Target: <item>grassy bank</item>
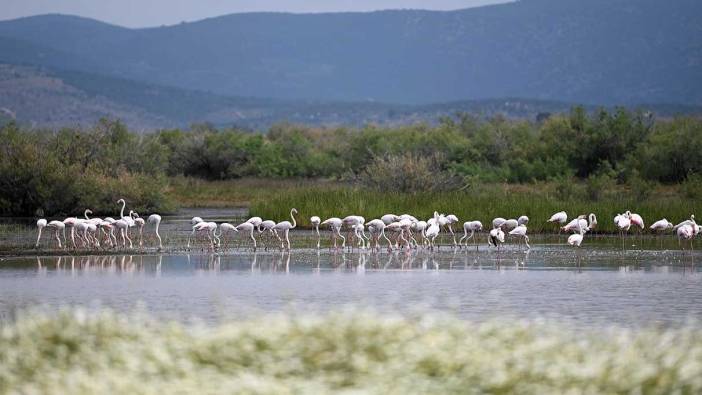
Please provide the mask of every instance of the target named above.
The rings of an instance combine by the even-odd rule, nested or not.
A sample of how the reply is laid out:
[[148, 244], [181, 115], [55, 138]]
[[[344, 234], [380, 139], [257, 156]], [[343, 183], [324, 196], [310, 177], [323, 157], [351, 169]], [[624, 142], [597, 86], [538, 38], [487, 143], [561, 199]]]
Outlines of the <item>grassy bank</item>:
[[686, 198], [674, 188], [659, 186], [646, 198], [636, 197], [626, 188], [614, 188], [596, 200], [588, 199], [585, 194], [578, 191], [565, 198], [561, 197], [560, 185], [552, 183], [522, 185], [485, 185], [462, 191], [440, 193], [420, 192], [413, 194], [386, 192], [343, 186], [315, 186], [308, 188], [293, 188], [276, 191], [264, 199], [254, 200], [250, 210], [252, 215], [279, 220], [288, 218], [290, 207], [296, 207], [300, 213], [300, 223], [309, 227], [309, 216], [316, 215], [324, 218], [354, 214], [362, 215], [367, 219], [377, 218], [388, 213], [402, 214], [407, 213], [426, 219], [431, 217], [434, 210], [457, 215], [460, 221], [479, 220], [486, 226], [494, 217], [516, 218], [522, 214], [531, 217], [530, 232], [542, 232], [557, 231], [556, 227], [545, 222], [555, 212], [565, 210], [571, 218], [579, 214], [595, 213], [598, 217], [597, 232], [617, 232], [612, 220], [615, 215], [628, 209], [643, 216], [647, 224], [665, 217], [674, 222], [689, 218], [691, 213], [702, 212], [702, 200]]
[[640, 329], [577, 330], [552, 324], [534, 324], [510, 321], [474, 324], [451, 318], [426, 315], [416, 319], [390, 318], [371, 313], [347, 312], [321, 316], [273, 315], [247, 319], [211, 327], [194, 327], [118, 315], [67, 310], [53, 314], [33, 313], [23, 314], [14, 322], [4, 324], [0, 331], [0, 392], [60, 394], [105, 393], [143, 394], [168, 393], [339, 393], [513, 393], [534, 394], [557, 393], [599, 393], [692, 394], [702, 392], [702, 332], [693, 327], [666, 330]]

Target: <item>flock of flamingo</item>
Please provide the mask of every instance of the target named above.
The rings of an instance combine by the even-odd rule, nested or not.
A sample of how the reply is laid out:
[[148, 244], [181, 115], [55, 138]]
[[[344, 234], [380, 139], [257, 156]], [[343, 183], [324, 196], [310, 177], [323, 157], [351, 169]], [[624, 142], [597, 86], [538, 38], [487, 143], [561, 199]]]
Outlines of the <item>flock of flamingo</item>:
[[[457, 240], [453, 227], [459, 220], [456, 215], [434, 212], [433, 217], [425, 221], [408, 214], [399, 215], [387, 214], [367, 222], [363, 216], [351, 215], [344, 218], [333, 217], [323, 221], [317, 216], [310, 217], [310, 222], [315, 230], [317, 238], [316, 247], [320, 248], [321, 243], [320, 226], [330, 229], [330, 249], [358, 247], [362, 249], [381, 250], [381, 242], [385, 241], [388, 250], [425, 248], [431, 250], [437, 247], [437, 238], [443, 229], [448, 230], [452, 238], [453, 247], [467, 247], [471, 238], [478, 249], [475, 233], [484, 230], [481, 221], [469, 221], [463, 223], [464, 236]], [[41, 219], [37, 221], [38, 234], [35, 247], [39, 248], [43, 228], [52, 229], [58, 248], [67, 248], [66, 228], [70, 229], [70, 240], [74, 249], [121, 248], [135, 248], [129, 233], [131, 228], [136, 228], [139, 237], [138, 246], [142, 248], [145, 224], [152, 224], [159, 250], [163, 249], [159, 228], [161, 216], [157, 214], [149, 215], [146, 221], [131, 209], [125, 217], [126, 202], [123, 198], [116, 203], [122, 207], [118, 218], [90, 218], [91, 210], [85, 210], [84, 218], [70, 217], [62, 221]], [[239, 233], [248, 235], [255, 251], [259, 241], [267, 249], [266, 239], [280, 243], [280, 249], [291, 250], [290, 231], [298, 226], [294, 215], [298, 212], [294, 207], [290, 212], [291, 221], [276, 222], [258, 217], [253, 217], [240, 224], [206, 222], [200, 217], [193, 217], [191, 221], [192, 228], [187, 243], [187, 249], [191, 249], [191, 239], [199, 237], [207, 242], [211, 251], [226, 246], [227, 236]], [[528, 217], [524, 215], [516, 219], [495, 218], [487, 237], [488, 245], [499, 249], [507, 234], [516, 238], [519, 249], [523, 243], [527, 250], [531, 248], [527, 231]], [[580, 247], [586, 234], [597, 227], [597, 218], [595, 214], [581, 215], [569, 222], [565, 210], [552, 215], [547, 222], [557, 224], [560, 232], [571, 233], [567, 240], [568, 245]], [[659, 220], [650, 226], [651, 231], [659, 233], [670, 231], [675, 232], [679, 240], [689, 241], [691, 250], [693, 238], [702, 232], [702, 227], [696, 224], [694, 214], [689, 219], [675, 225], [666, 219]], [[645, 230], [644, 220], [640, 215], [627, 211], [614, 217], [614, 223], [619, 230], [623, 243], [625, 234], [632, 227], [637, 227], [641, 231]], [[341, 233], [346, 229], [346, 237]], [[121, 240], [117, 239], [117, 230]]]

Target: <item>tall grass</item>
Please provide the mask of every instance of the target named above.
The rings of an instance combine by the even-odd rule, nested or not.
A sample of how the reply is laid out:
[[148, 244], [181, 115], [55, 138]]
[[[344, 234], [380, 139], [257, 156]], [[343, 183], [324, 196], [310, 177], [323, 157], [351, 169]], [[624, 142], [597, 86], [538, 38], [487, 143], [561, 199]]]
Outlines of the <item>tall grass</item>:
[[143, 317], [128, 317], [107, 312], [89, 313], [78, 310], [64, 310], [53, 314], [33, 312], [20, 314], [17, 320], [0, 326], [0, 393], [85, 394], [169, 394], [258, 393], [262, 394], [323, 393], [520, 393], [524, 394], [587, 393], [695, 394], [702, 392], [702, 332], [694, 327], [664, 330], [658, 329], [574, 329], [553, 324], [505, 321], [473, 324], [448, 317], [422, 315], [410, 319], [353, 311], [320, 315], [269, 315], [208, 327], [159, 322]]
[[580, 186], [573, 192], [564, 193], [557, 184], [546, 183], [529, 185], [483, 185], [468, 190], [441, 193], [421, 191], [413, 194], [381, 191], [347, 186], [336, 186], [281, 189], [262, 199], [254, 201], [250, 208], [251, 214], [276, 220], [289, 219], [289, 209], [295, 206], [299, 211], [298, 221], [304, 226], [309, 226], [309, 216], [317, 215], [323, 218], [344, 216], [352, 214], [361, 215], [368, 220], [389, 213], [401, 214], [408, 213], [420, 218], [430, 219], [434, 210], [457, 215], [460, 221], [479, 220], [487, 227], [495, 217], [516, 218], [522, 214], [530, 217], [529, 232], [544, 232], [557, 231], [557, 227], [545, 222], [554, 213], [565, 209], [571, 219], [580, 214], [596, 213], [598, 220], [597, 232], [617, 232], [612, 220], [614, 216], [627, 210], [641, 214], [647, 223], [666, 217], [673, 223], [689, 218], [691, 213], [702, 212], [702, 200], [681, 196], [675, 191], [661, 187], [645, 199], [633, 196], [624, 188], [606, 192], [597, 200], [588, 199]]

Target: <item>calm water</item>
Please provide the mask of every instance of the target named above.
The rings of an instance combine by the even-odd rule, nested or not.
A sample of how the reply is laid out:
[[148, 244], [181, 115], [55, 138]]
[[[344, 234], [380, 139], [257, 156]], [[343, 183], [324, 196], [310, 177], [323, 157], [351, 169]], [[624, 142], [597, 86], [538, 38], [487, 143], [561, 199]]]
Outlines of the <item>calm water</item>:
[[702, 277], [694, 263], [702, 257], [678, 251], [622, 251], [606, 246], [593, 246], [577, 251], [554, 244], [536, 246], [527, 254], [512, 248], [499, 254], [482, 249], [478, 252], [444, 249], [440, 252], [347, 253], [301, 249], [287, 253], [275, 252], [181, 255], [46, 257], [1, 258], [0, 263], [0, 317], [8, 317], [14, 309], [39, 304], [53, 307], [64, 305], [105, 306], [122, 311], [131, 311], [140, 304], [157, 317], [183, 319], [197, 318], [212, 322], [222, 317], [293, 308], [304, 311], [330, 309], [348, 305], [374, 308], [381, 311], [412, 312], [421, 309], [437, 309], [454, 313], [464, 318], [480, 321], [497, 317], [550, 318], [591, 326], [615, 324], [627, 326], [674, 325], [702, 318]]

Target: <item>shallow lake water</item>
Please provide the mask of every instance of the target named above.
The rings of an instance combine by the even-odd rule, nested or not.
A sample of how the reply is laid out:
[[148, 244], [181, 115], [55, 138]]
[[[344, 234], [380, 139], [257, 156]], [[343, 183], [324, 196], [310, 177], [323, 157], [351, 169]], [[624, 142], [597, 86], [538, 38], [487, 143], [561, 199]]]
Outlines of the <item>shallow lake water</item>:
[[186, 320], [194, 318], [215, 323], [221, 318], [292, 309], [303, 312], [334, 309], [349, 306], [392, 312], [444, 311], [472, 321], [483, 321], [496, 318], [551, 319], [591, 327], [613, 324], [630, 327], [659, 325], [674, 326], [702, 319], [702, 277], [695, 262], [701, 258], [697, 254], [678, 250], [621, 250], [602, 242], [577, 250], [558, 244], [538, 244], [527, 253], [513, 246], [498, 253], [481, 246], [480, 251], [443, 248], [438, 251], [384, 252], [346, 252], [310, 249], [295, 249], [291, 252], [269, 251], [254, 252], [239, 250], [213, 254], [199, 252], [188, 254], [80, 256], [5, 257], [0, 260], [0, 317], [10, 317], [15, 309], [38, 305], [54, 308], [65, 305], [93, 307], [100, 306], [128, 312], [140, 307], [159, 318]]

